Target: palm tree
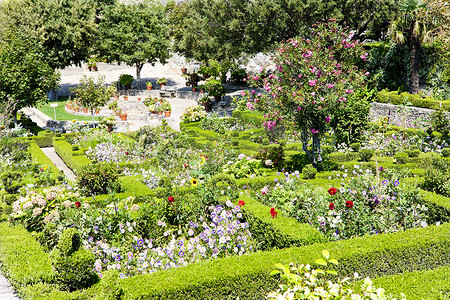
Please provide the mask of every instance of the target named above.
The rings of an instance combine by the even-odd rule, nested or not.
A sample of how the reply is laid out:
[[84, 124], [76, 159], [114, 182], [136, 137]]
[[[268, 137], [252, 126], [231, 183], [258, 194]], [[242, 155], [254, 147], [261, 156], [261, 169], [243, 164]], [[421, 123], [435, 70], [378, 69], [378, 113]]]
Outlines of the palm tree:
[[433, 38], [432, 32], [436, 25], [432, 23], [424, 23], [418, 16], [418, 14], [421, 9], [425, 9], [426, 5], [422, 0], [400, 0], [400, 13], [397, 19], [391, 23], [390, 32], [391, 39], [395, 42], [401, 44], [408, 42], [411, 50], [411, 92], [414, 94], [418, 92], [419, 88], [419, 69], [421, 44], [431, 42]]

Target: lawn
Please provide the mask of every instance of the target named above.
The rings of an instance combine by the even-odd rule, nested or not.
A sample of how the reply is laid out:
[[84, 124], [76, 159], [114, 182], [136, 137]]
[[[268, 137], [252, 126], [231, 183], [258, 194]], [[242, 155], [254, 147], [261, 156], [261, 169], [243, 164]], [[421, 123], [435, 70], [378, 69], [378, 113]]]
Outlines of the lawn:
[[[56, 119], [60, 121], [69, 121], [73, 120], [82, 121], [91, 121], [92, 119], [90, 115], [88, 116], [83, 116], [75, 115], [68, 113], [65, 109], [65, 105], [67, 101], [68, 100], [65, 100], [61, 101], [51, 101], [48, 103], [44, 104], [40, 107], [38, 107], [39, 110], [45, 114], [53, 119], [54, 119], [54, 108], [49, 105], [57, 102], [58, 106], [56, 108]], [[99, 120], [99, 117], [94, 117], [94, 120], [97, 121]]]

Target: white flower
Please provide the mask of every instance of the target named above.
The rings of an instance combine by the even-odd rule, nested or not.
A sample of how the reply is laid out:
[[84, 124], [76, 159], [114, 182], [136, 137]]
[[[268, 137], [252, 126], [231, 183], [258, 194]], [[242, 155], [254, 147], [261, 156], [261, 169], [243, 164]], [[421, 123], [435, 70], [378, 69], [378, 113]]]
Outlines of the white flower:
[[33, 215], [34, 217], [38, 216], [42, 214], [42, 209], [38, 207], [37, 207], [33, 209]]
[[23, 208], [24, 210], [29, 209], [33, 207], [33, 203], [30, 201], [27, 202], [23, 204]]
[[268, 159], [265, 161], [265, 165], [268, 166], [272, 166], [273, 164], [272, 160]]

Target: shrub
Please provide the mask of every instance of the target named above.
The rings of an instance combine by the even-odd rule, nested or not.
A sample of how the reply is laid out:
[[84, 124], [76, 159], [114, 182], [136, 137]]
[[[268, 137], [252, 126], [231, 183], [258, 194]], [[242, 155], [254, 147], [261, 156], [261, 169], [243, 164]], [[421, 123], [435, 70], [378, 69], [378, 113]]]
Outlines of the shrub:
[[361, 146], [361, 144], [359, 143], [352, 143], [351, 142], [350, 147], [354, 152], [358, 152], [360, 150]]
[[259, 159], [260, 160], [263, 167], [270, 168], [275, 168], [279, 170], [283, 169], [285, 157], [283, 145], [277, 144], [270, 144], [263, 149], [258, 152], [255, 158]]
[[334, 153], [330, 153], [329, 158], [330, 161], [335, 162], [345, 162], [349, 160], [346, 154], [342, 152], [332, 152]]
[[306, 165], [311, 163], [305, 153], [297, 153], [288, 157], [285, 164], [285, 167], [287, 171], [294, 171], [296, 170], [301, 171], [304, 167]]
[[434, 159], [428, 167], [425, 174], [424, 179], [419, 185], [419, 187], [425, 190], [434, 192], [441, 195], [446, 196], [450, 196], [450, 167], [449, 163], [441, 159]]
[[302, 170], [303, 177], [306, 179], [314, 179], [316, 175], [317, 171], [311, 164], [307, 164]]
[[396, 160], [397, 164], [404, 164], [408, 162], [408, 157], [409, 157], [407, 153], [403, 152], [399, 152], [394, 155], [394, 159]]
[[121, 189], [120, 185], [118, 181], [118, 170], [114, 165], [105, 163], [100, 163], [98, 164], [92, 164], [84, 166], [78, 174], [77, 179], [77, 186], [81, 189], [82, 193], [86, 195], [99, 194], [105, 194], [111, 191], [119, 192]]
[[203, 118], [207, 116], [207, 115], [203, 106], [198, 106], [194, 107], [190, 106], [184, 110], [182, 115], [181, 117], [182, 121], [186, 123], [195, 122], [201, 121]]
[[333, 146], [329, 145], [326, 145], [322, 146], [322, 153], [326, 155], [331, 154], [333, 151]]
[[374, 150], [370, 149], [360, 149], [358, 153], [360, 161], [369, 162], [373, 156], [374, 154]]
[[62, 288], [71, 291], [90, 286], [98, 281], [98, 277], [94, 270], [94, 266], [95, 256], [91, 251], [81, 248], [81, 237], [77, 230], [73, 228], [68, 228], [61, 235], [58, 244], [50, 254], [50, 258], [55, 272], [55, 278]]
[[450, 157], [450, 148], [443, 148], [441, 152], [442, 156], [445, 157]]
[[410, 158], [414, 158], [419, 156], [421, 152], [419, 149], [410, 149], [406, 150], [406, 152]]

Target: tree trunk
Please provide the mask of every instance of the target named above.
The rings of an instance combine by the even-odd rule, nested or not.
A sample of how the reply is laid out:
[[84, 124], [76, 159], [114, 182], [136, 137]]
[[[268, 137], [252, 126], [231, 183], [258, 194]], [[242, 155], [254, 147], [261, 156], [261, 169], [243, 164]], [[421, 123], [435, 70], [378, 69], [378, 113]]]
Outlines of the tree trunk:
[[16, 110], [14, 110], [12, 114], [13, 114], [14, 125], [16, 128], [18, 124], [17, 121], [17, 115], [18, 111]]
[[410, 44], [411, 50], [411, 93], [413, 94], [417, 94], [419, 90], [419, 74], [420, 52], [420, 44], [418, 38], [413, 35], [411, 38]]
[[313, 134], [312, 152], [309, 151], [307, 147], [309, 141], [309, 137], [308, 133], [304, 132], [302, 134], [302, 148], [306, 154], [308, 158], [312, 163], [313, 167], [317, 169], [320, 163], [321, 165], [322, 161], [321, 154], [320, 140], [319, 136], [317, 134]]
[[144, 63], [138, 62], [136, 62], [136, 76], [138, 84], [138, 88], [141, 89], [141, 71], [143, 67]]

